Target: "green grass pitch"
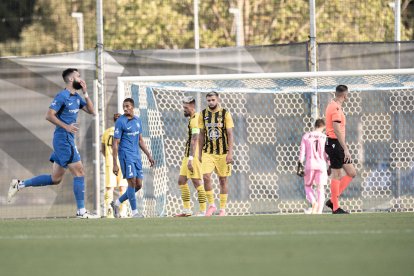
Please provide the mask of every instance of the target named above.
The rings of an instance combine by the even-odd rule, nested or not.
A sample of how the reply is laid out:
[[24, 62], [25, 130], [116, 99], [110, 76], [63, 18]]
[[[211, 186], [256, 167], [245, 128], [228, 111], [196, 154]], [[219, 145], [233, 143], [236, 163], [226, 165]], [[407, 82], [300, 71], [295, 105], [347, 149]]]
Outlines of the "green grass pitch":
[[66, 219], [26, 220], [0, 220], [0, 275], [6, 276], [23, 275], [27, 276], [48, 275], [70, 276], [85, 275], [206, 275], [210, 276], [221, 275], [328, 275], [337, 276], [370, 275], [405, 276], [414, 275], [414, 213], [375, 213], [371, 214], [329, 215], [312, 216], [308, 215], [270, 215], [237, 217], [185, 218], [109, 219], [90, 220]]

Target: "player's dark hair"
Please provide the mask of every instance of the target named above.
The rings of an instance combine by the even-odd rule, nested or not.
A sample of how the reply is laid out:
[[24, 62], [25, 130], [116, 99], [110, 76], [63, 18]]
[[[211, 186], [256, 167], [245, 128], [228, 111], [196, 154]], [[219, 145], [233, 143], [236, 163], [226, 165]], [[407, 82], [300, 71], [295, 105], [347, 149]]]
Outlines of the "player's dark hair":
[[113, 116], [114, 122], [118, 121], [116, 120], [122, 115], [120, 113], [115, 113]]
[[189, 97], [184, 97], [182, 101], [184, 104], [194, 104], [195, 106], [195, 98], [191, 96], [187, 96]]
[[207, 93], [206, 98], [209, 97], [213, 97], [214, 96], [219, 97], [219, 96], [218, 92], [214, 91], [210, 91], [212, 92]]
[[321, 118], [316, 120], [314, 126], [316, 127], [314, 128], [319, 128], [324, 126], [326, 125], [324, 119]]
[[73, 73], [73, 72], [77, 72], [79, 71], [75, 68], [68, 68], [62, 72], [62, 77], [65, 83], [68, 83], [69, 81], [69, 75]]
[[131, 106], [135, 106], [134, 101], [132, 98], [128, 98], [124, 99], [123, 103], [128, 102], [129, 102], [133, 105]]
[[338, 85], [336, 88], [335, 93], [336, 95], [340, 95], [345, 92], [348, 91], [348, 87], [345, 85]]

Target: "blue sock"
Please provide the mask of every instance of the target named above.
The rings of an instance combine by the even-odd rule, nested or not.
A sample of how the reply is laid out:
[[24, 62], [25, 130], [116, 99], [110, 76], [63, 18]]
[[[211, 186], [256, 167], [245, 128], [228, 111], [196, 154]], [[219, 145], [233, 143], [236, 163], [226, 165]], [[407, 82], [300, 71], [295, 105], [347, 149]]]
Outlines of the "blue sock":
[[52, 185], [53, 183], [51, 175], [41, 175], [28, 179], [23, 181], [25, 182], [23, 183], [25, 187], [30, 187], [43, 186]]
[[85, 208], [84, 197], [84, 177], [74, 177], [73, 188], [74, 193], [76, 201], [77, 207], [79, 209]]
[[128, 194], [127, 190], [124, 194], [119, 197], [119, 201], [122, 203], [128, 199], [128, 197], [127, 192]]
[[137, 208], [136, 197], [135, 192], [135, 188], [131, 187], [128, 187], [126, 193], [128, 195], [129, 203], [130, 201], [131, 210], [136, 210]]

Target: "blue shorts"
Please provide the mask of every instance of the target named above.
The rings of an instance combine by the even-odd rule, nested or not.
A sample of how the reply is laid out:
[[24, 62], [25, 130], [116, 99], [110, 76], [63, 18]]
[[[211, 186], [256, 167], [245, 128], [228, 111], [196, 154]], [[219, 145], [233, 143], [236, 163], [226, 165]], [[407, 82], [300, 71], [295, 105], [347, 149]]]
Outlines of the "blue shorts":
[[54, 151], [50, 157], [50, 162], [55, 163], [64, 168], [68, 168], [68, 164], [77, 162], [81, 160], [81, 158], [77, 148], [73, 139], [69, 134], [60, 134], [54, 136], [53, 141], [53, 145]]
[[124, 178], [129, 179], [134, 178], [143, 179], [143, 173], [142, 166], [141, 162], [135, 161], [130, 161], [120, 157], [119, 160], [121, 168], [122, 173]]

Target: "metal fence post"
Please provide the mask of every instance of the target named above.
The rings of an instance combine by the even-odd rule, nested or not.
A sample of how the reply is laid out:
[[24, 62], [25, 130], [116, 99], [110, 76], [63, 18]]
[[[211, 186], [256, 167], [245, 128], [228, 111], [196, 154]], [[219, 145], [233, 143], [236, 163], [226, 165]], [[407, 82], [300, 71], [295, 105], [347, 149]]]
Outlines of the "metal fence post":
[[[98, 135], [98, 140], [103, 133], [105, 126], [105, 100], [104, 93], [105, 89], [104, 82], [104, 54], [103, 21], [102, 0], [96, 0], [96, 7], [97, 41], [96, 50], [96, 61], [97, 81], [98, 79], [97, 88], [97, 96], [96, 103], [98, 107], [99, 119], [99, 132], [94, 135]], [[100, 176], [96, 176], [95, 182], [97, 187], [101, 187], [100, 183], [102, 183], [104, 171], [104, 162], [103, 158], [99, 158], [100, 172]], [[100, 214], [101, 209], [100, 202], [101, 192], [99, 188], [97, 192], [99, 196], [97, 194], [97, 199], [95, 203], [97, 214]]]
[[[397, 45], [396, 46], [397, 50], [396, 61], [396, 65], [399, 70], [400, 66], [400, 50], [401, 46], [399, 42], [401, 41], [401, 0], [395, 0], [394, 7], [394, 39]], [[397, 202], [398, 206], [397, 209], [401, 211], [401, 199], [400, 201], [401, 193], [401, 169], [399, 168], [395, 168], [397, 169], [396, 174], [396, 181], [397, 185], [396, 190]], [[401, 133], [400, 116], [398, 112], [396, 113], [397, 129], [398, 127], [397, 133], [398, 137], [397, 138], [398, 140], [401, 139]]]
[[[317, 52], [316, 33], [316, 29], [315, 6], [315, 0], [309, 0], [310, 23], [310, 37], [309, 35], [310, 41], [310, 71], [314, 72], [317, 71]], [[314, 121], [319, 117], [318, 99], [317, 94], [317, 87], [318, 89], [317, 79], [315, 78], [312, 82], [312, 86], [314, 90], [312, 93], [311, 102], [311, 116]]]

